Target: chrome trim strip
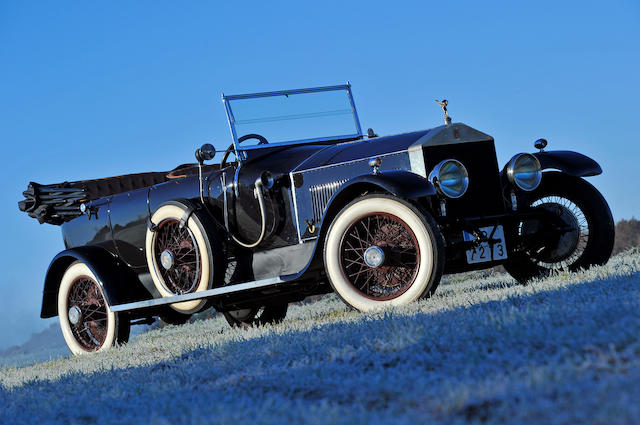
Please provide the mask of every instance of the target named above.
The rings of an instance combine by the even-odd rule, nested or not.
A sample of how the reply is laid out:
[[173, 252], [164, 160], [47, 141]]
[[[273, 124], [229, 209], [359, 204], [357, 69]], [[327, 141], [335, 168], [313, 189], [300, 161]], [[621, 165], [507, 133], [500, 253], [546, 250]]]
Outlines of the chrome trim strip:
[[110, 310], [114, 312], [136, 310], [187, 301], [195, 300], [212, 297], [225, 294], [274, 285], [285, 282], [278, 277], [231, 285], [193, 293], [174, 296], [172, 297], [159, 298], [148, 300], [110, 306]]
[[239, 160], [237, 163], [237, 167], [234, 176], [233, 186], [236, 199], [236, 202], [239, 197], [239, 190], [238, 186], [239, 180], [239, 174], [242, 164], [243, 163]]
[[361, 125], [360, 124], [359, 119], [354, 101], [351, 89], [351, 85], [348, 81], [346, 86], [352, 110], [354, 121], [359, 135], [362, 135]]
[[[363, 157], [351, 160], [343, 162], [332, 164], [301, 170], [295, 172], [296, 174], [300, 173], [304, 173], [323, 169], [328, 168], [340, 166], [357, 162], [362, 161], [368, 161], [371, 157]], [[374, 156], [378, 157], [383, 157], [400, 154], [408, 152], [404, 149], [397, 151], [376, 155]]]
[[224, 94], [222, 94], [222, 100], [225, 107], [227, 117], [227, 121], [230, 129], [231, 135], [236, 157], [239, 163], [241, 161], [238, 155], [238, 147], [237, 136], [234, 125], [235, 118], [229, 104], [226, 99]]
[[294, 213], [296, 224], [296, 229], [299, 243], [303, 243], [302, 239], [301, 239], [299, 219], [298, 206], [296, 194], [296, 189], [294, 181], [293, 172], [292, 172], [290, 173], [289, 174], [291, 183], [292, 197], [293, 205], [294, 209]]
[[325, 86], [309, 88], [295, 89], [265, 92], [259, 92], [246, 94], [232, 95], [222, 95], [223, 100], [231, 100], [244, 99], [258, 97], [281, 96], [281, 95], [296, 94], [327, 91], [350, 90], [350, 85], [335, 85], [331, 86]]
[[224, 218], [224, 224], [227, 231], [229, 231], [228, 203], [227, 194], [226, 176], [226, 172], [223, 171], [220, 176], [221, 183], [222, 187], [223, 196]]
[[424, 158], [423, 147], [422, 145], [411, 145], [408, 149], [411, 171], [416, 174], [420, 175], [425, 178], [427, 178], [427, 176]]
[[423, 146], [446, 145], [462, 143], [474, 142], [493, 141], [494, 139], [490, 136], [466, 125], [461, 123], [454, 123], [449, 125], [444, 125], [430, 129], [427, 133], [414, 142], [411, 146]]

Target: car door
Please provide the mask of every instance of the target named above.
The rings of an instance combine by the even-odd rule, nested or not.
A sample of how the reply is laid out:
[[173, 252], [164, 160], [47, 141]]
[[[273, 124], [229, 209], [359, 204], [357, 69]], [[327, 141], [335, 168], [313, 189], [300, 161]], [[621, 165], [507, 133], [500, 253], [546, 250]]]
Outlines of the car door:
[[289, 148], [278, 147], [266, 147], [250, 151], [242, 162], [236, 162], [225, 170], [225, 179], [227, 206], [228, 228], [235, 237], [245, 244], [253, 244], [259, 239], [262, 228], [262, 218], [259, 201], [256, 191], [256, 181], [266, 174], [270, 175], [274, 181], [272, 187], [263, 186], [262, 193], [265, 205], [265, 235], [263, 240], [256, 249], [264, 250], [287, 246], [298, 243], [297, 229], [295, 225], [294, 205], [289, 174], [291, 167], [299, 161], [298, 155], [293, 155]]

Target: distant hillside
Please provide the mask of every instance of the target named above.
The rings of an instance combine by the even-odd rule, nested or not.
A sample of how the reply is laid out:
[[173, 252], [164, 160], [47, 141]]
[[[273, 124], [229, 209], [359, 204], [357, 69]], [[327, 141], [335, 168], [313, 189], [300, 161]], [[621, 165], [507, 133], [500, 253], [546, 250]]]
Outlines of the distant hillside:
[[60, 327], [57, 323], [53, 323], [43, 331], [32, 334], [29, 340], [22, 345], [10, 347], [0, 351], [0, 367], [9, 366], [13, 366], [18, 367], [68, 356], [69, 352], [61, 332]]
[[640, 221], [632, 217], [630, 220], [621, 220], [617, 222], [615, 227], [616, 233], [613, 255], [614, 255], [627, 250], [633, 247], [640, 247]]

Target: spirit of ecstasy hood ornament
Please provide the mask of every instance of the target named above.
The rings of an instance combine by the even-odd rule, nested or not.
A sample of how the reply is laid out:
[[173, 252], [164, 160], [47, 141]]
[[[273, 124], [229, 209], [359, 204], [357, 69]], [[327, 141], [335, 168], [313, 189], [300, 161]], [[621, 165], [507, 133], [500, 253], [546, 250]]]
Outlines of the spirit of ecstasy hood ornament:
[[445, 125], [447, 125], [451, 124], [451, 119], [448, 114], [447, 108], [448, 102], [445, 98], [441, 101], [440, 101], [436, 99], [435, 101], [439, 104], [443, 111], [445, 115], [444, 121]]

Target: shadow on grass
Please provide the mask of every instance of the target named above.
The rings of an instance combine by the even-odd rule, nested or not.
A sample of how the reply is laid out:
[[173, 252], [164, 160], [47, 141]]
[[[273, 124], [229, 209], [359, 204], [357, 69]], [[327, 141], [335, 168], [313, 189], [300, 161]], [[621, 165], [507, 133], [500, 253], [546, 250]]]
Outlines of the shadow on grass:
[[[599, 375], [587, 366], [590, 358], [607, 352], [613, 357], [639, 341], [640, 321], [638, 273], [633, 279], [601, 280], [554, 290], [542, 291], [435, 313], [421, 312], [413, 314], [380, 313], [355, 322], [325, 324], [311, 331], [288, 331], [285, 324], [274, 332], [253, 339], [230, 342], [215, 349], [201, 348], [146, 367], [129, 367], [103, 372], [71, 374], [54, 381], [32, 381], [12, 390], [0, 390], [0, 422], [22, 423], [19, 419], [26, 416], [24, 423], [133, 423], [137, 421], [225, 423], [251, 417], [257, 423], [280, 423], [283, 417], [303, 423], [397, 423], [469, 421], [509, 420], [530, 410], [543, 411], [548, 398], [579, 401], [594, 395], [592, 389], [604, 385], [623, 394], [609, 393], [605, 401], [634, 415], [637, 409], [626, 405], [625, 396], [640, 396], [640, 390], [630, 384], [640, 378], [639, 352], [633, 351], [625, 369], [613, 367]], [[578, 411], [570, 405], [571, 415], [590, 415], [589, 405]], [[590, 409], [599, 409], [596, 401]]]

